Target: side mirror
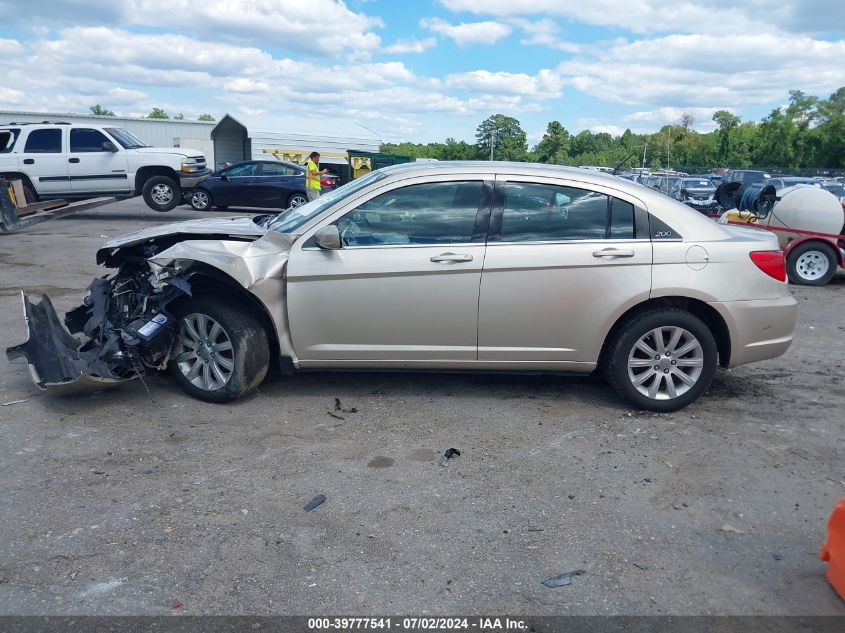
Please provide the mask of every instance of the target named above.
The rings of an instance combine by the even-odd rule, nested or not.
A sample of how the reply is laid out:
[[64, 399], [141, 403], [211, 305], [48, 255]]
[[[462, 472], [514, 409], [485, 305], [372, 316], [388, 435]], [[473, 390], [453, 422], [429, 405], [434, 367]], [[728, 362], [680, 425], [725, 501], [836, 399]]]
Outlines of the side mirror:
[[317, 245], [321, 248], [329, 250], [336, 250], [341, 249], [341, 240], [339, 230], [336, 225], [328, 225], [319, 229], [315, 234], [315, 238]]
[[113, 152], [117, 152], [118, 150], [117, 146], [112, 142], [110, 141], [105, 141], [102, 145], [102, 150], [104, 151]]

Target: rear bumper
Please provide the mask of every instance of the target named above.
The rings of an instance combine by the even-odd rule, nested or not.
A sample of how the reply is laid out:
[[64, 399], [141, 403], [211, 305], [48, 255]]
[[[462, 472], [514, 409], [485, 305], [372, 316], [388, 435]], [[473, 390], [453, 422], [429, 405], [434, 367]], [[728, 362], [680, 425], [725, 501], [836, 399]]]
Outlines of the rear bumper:
[[798, 308], [796, 300], [786, 291], [786, 295], [776, 299], [709, 303], [723, 316], [728, 326], [731, 340], [731, 353], [729, 367], [770, 359], [783, 355], [792, 343], [796, 325]]

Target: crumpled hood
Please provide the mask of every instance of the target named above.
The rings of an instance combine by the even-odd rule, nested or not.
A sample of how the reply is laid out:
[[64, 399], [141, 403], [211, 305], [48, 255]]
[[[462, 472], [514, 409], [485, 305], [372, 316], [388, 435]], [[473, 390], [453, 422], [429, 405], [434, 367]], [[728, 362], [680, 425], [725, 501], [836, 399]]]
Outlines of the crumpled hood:
[[267, 229], [259, 226], [249, 217], [239, 217], [235, 218], [215, 218], [192, 220], [157, 226], [127, 234], [107, 241], [100, 250], [109, 250], [120, 247], [143, 243], [154, 238], [172, 235], [205, 235], [212, 236], [223, 235], [243, 238], [252, 236], [257, 239], [266, 233]]

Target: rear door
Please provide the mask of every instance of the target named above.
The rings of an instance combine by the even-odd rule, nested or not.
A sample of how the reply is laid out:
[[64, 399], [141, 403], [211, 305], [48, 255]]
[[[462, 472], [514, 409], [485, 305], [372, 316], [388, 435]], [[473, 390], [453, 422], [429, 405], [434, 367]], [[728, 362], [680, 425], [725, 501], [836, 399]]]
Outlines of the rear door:
[[499, 177], [497, 181], [479, 302], [479, 361], [550, 363], [563, 362], [596, 362], [606, 332], [613, 322], [630, 307], [648, 298], [651, 287], [652, 249], [645, 211], [641, 202], [614, 189], [550, 178]]
[[259, 169], [256, 186], [259, 191], [259, 196], [263, 202], [261, 206], [283, 209], [288, 207], [291, 195], [296, 192], [304, 192], [304, 177], [291, 166], [283, 163], [261, 162]]
[[430, 177], [411, 179], [379, 188], [338, 217], [325, 222], [338, 225], [344, 246], [339, 250], [322, 250], [306, 235], [301, 247], [295, 245], [288, 264], [288, 310], [294, 347], [303, 367], [338, 366], [446, 367], [475, 362], [477, 354], [478, 299], [492, 189], [492, 180], [476, 175], [464, 177]]
[[[69, 143], [68, 166], [71, 188], [76, 193], [124, 193], [129, 191], [129, 181], [127, 171], [127, 155], [122, 146], [108, 137], [100, 131], [92, 128], [80, 128], [74, 127], [69, 130]], [[118, 150], [113, 152], [104, 148], [104, 143], [110, 143]]]
[[[67, 149], [66, 126], [56, 126], [30, 130], [18, 155], [18, 162], [20, 171], [28, 176], [33, 183], [39, 195], [56, 196], [71, 193], [67, 159]], [[20, 146], [20, 139], [16, 146]]]

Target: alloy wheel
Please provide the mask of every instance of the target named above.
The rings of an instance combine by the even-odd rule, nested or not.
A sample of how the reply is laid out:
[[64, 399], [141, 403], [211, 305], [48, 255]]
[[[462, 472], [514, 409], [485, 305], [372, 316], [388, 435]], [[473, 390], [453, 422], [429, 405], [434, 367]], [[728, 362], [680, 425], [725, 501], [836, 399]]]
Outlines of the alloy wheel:
[[192, 313], [185, 316], [181, 321], [180, 351], [175, 358], [179, 371], [195, 386], [206, 391], [214, 391], [226, 385], [231, 378], [234, 370], [234, 350], [231, 339], [222, 326], [208, 315]]
[[201, 190], [199, 190], [192, 193], [191, 198], [191, 203], [194, 208], [198, 210], [204, 210], [208, 208], [209, 204], [209, 197], [207, 193]]
[[172, 188], [169, 184], [160, 183], [153, 186], [150, 192], [150, 196], [156, 204], [163, 205], [168, 205], [173, 199], [174, 193]]
[[701, 376], [704, 366], [704, 353], [701, 343], [693, 334], [684, 328], [672, 326], [654, 328], [639, 338], [628, 355], [627, 366], [628, 377], [635, 389], [644, 396], [656, 400], [670, 400], [681, 396], [695, 386]]

